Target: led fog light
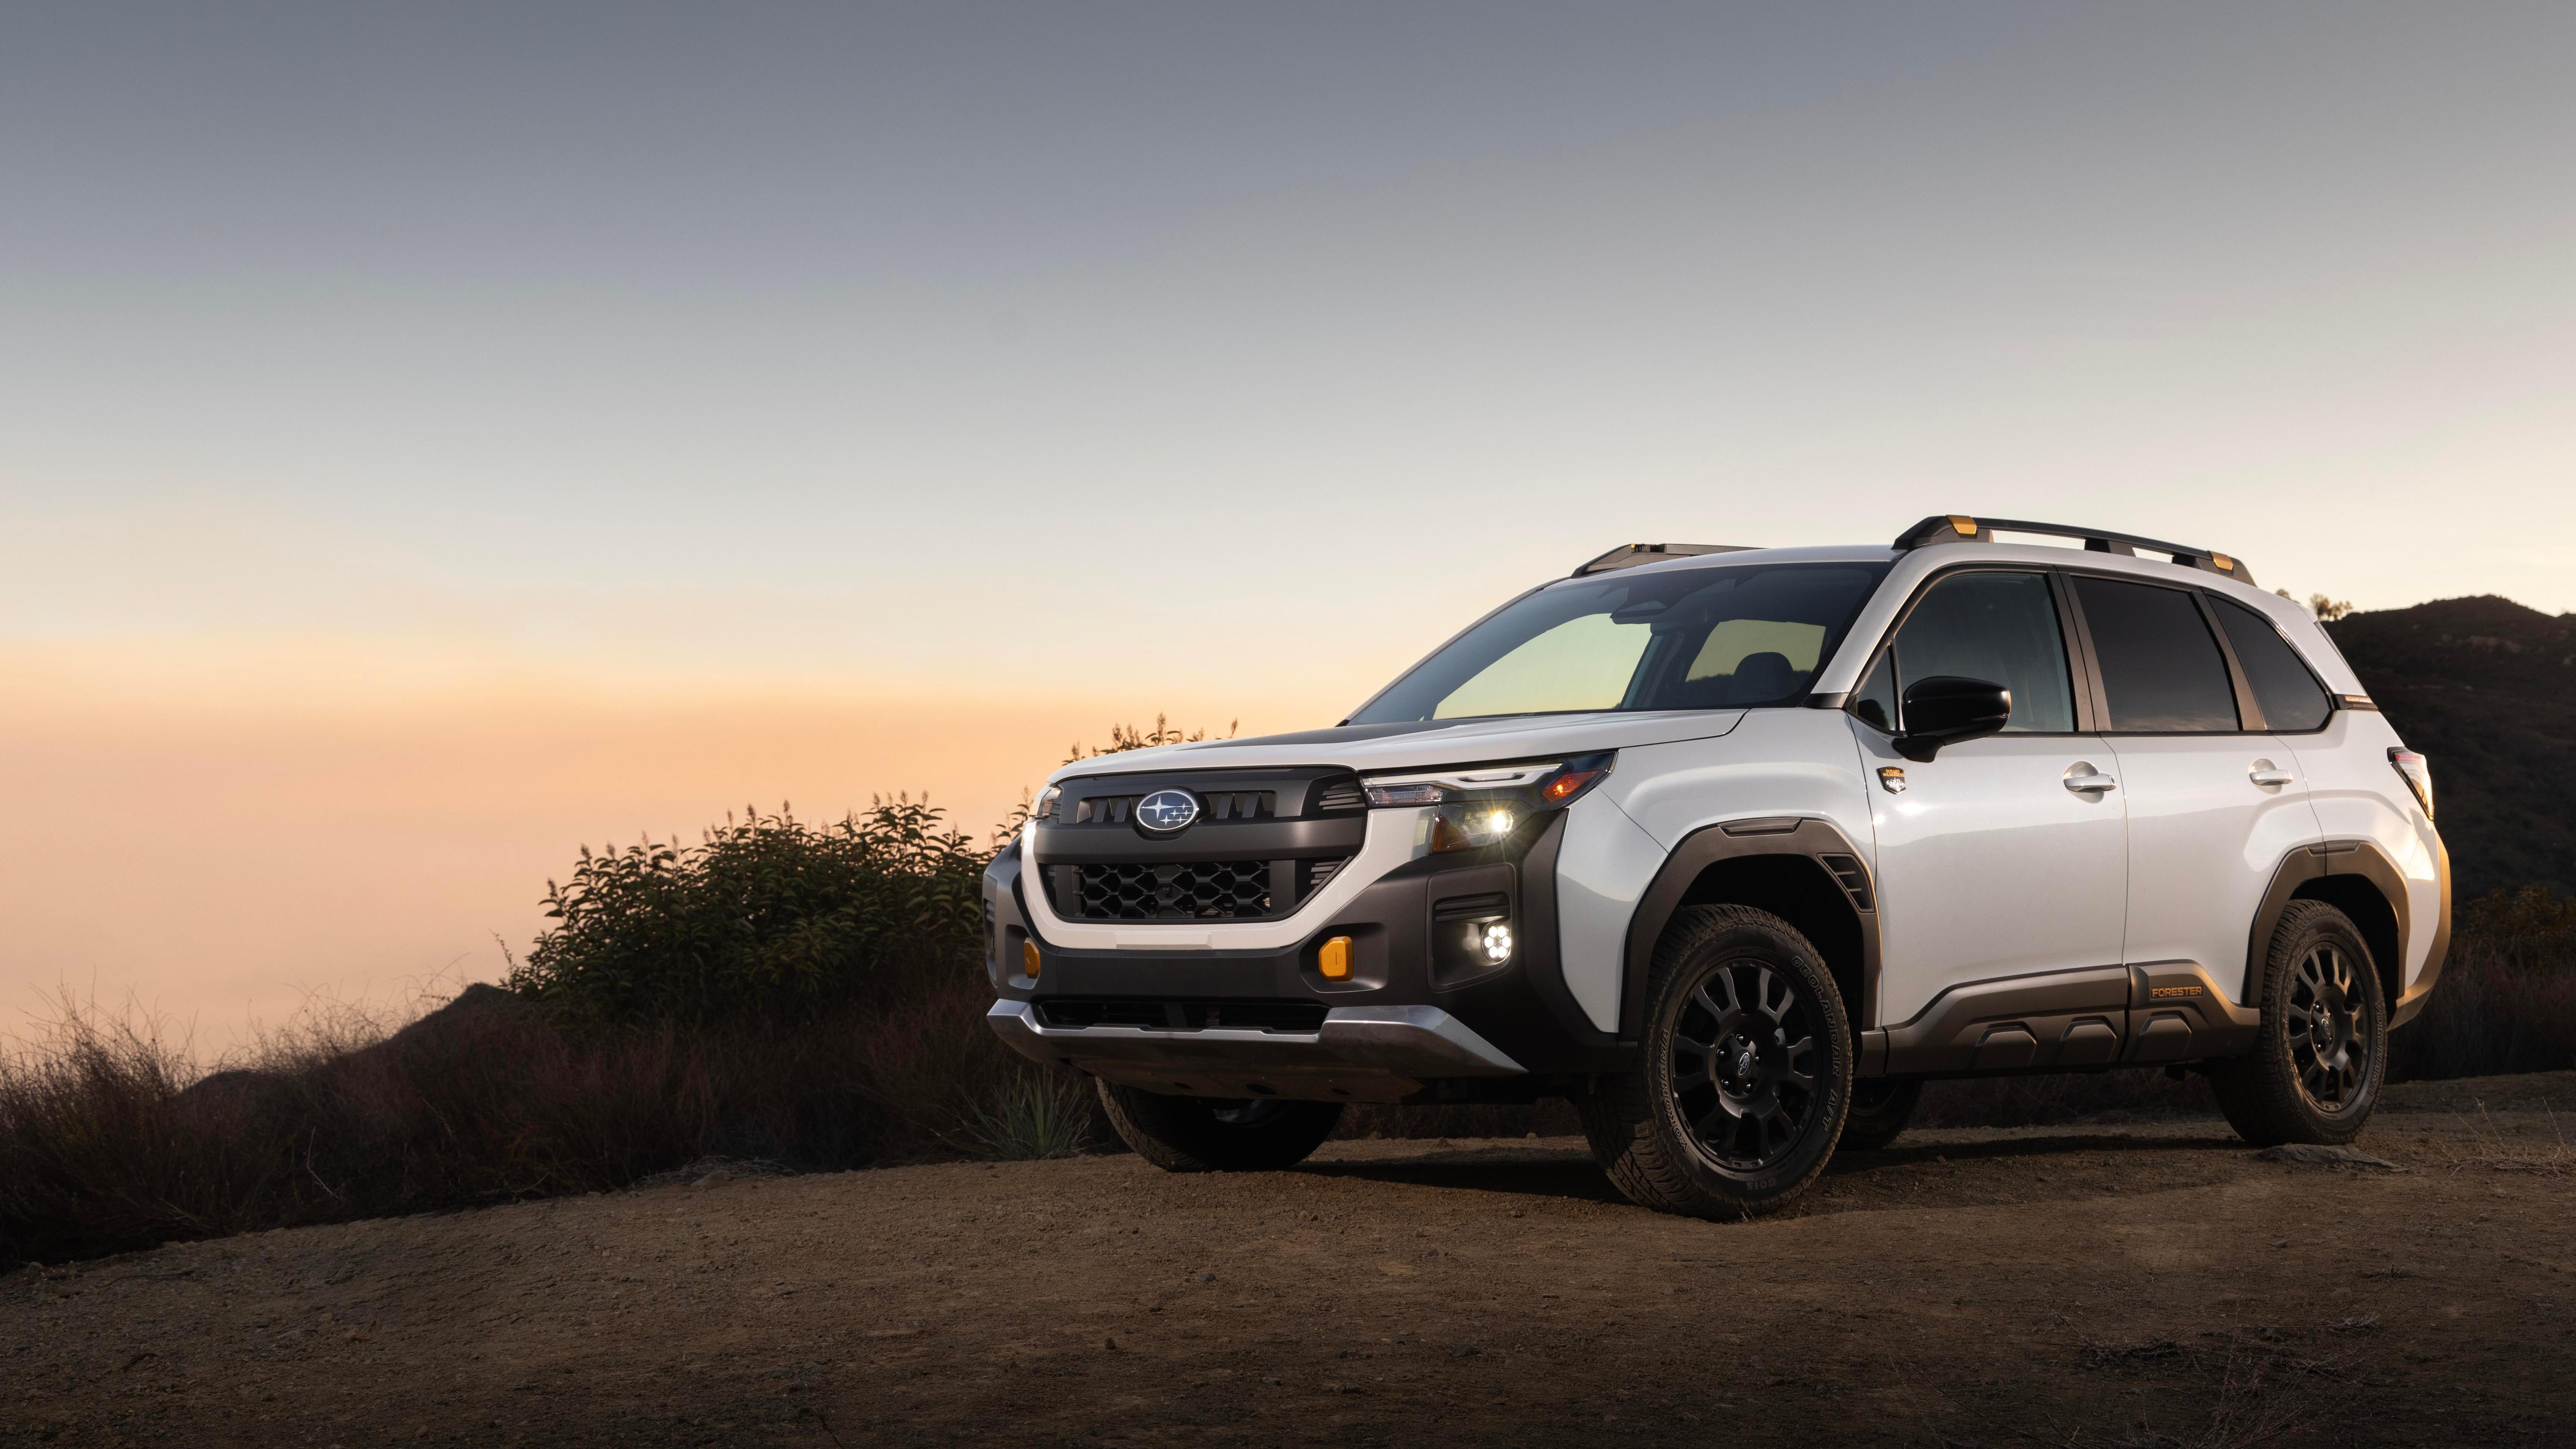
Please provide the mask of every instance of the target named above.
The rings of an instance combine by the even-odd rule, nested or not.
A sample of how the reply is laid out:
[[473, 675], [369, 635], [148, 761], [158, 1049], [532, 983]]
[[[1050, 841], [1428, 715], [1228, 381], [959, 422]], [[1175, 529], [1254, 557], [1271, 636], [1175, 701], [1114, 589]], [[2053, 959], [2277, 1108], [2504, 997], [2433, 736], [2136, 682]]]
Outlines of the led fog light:
[[[1432, 973], [1436, 983], [1479, 977], [1513, 961], [1518, 945], [1511, 895], [1502, 890], [1485, 890], [1434, 899], [1431, 915]], [[1510, 878], [1509, 867], [1488, 867], [1450, 874], [1453, 889], [1484, 884], [1506, 884]]]

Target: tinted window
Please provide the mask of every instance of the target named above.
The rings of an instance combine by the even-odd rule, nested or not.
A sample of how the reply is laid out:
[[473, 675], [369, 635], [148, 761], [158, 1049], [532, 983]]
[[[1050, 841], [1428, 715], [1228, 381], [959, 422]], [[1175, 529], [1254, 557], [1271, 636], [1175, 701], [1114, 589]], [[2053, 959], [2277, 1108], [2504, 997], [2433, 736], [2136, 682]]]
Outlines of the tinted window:
[[2216, 611], [2270, 730], [2305, 731], [2324, 727], [2331, 708], [2328, 694], [2274, 624], [2241, 604], [2213, 597]]
[[2012, 693], [2012, 712], [2007, 732], [2065, 733], [2074, 730], [2071, 686], [2062, 635], [2047, 578], [2040, 573], [1977, 571], [1953, 575], [1937, 583], [1916, 606], [1895, 638], [1893, 690], [1897, 693], [1935, 675], [1965, 677], [2002, 685]]
[[1565, 711], [1703, 709], [1793, 703], [1802, 700], [1813, 676], [1885, 572], [1883, 563], [1712, 566], [1619, 573], [1550, 585], [1508, 605], [1399, 680], [1350, 719], [1357, 724]]
[[2183, 590], [2080, 576], [2074, 582], [2103, 677], [2112, 730], [2130, 732], [2225, 732], [2239, 729], [2233, 692], [2223, 658], [2191, 594]]

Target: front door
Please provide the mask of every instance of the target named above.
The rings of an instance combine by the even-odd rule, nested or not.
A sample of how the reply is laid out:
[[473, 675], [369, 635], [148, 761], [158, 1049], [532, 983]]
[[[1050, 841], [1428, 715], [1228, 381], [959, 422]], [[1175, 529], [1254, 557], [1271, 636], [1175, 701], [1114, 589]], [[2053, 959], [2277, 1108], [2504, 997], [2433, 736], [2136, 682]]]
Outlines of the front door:
[[[1882, 963], [1876, 1022], [1901, 1026], [1950, 987], [2007, 977], [2119, 963], [2127, 873], [2121, 762], [2099, 736], [2078, 732], [2064, 628], [2045, 572], [1979, 568], [1944, 575], [1914, 604], [1869, 672], [1852, 711], [1876, 830]], [[2013, 715], [2003, 734], [1945, 748], [1930, 762], [1907, 761], [1892, 748], [1902, 690], [1913, 681], [1944, 675], [1986, 680], [2012, 691]]]

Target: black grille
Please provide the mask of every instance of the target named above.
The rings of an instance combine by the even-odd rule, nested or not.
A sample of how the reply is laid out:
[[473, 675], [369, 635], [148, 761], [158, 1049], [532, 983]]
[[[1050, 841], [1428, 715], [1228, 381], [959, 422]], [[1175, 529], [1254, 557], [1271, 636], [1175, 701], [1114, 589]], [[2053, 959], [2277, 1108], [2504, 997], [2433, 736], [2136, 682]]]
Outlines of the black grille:
[[1285, 915], [1325, 886], [1348, 862], [1345, 856], [1315, 859], [1206, 861], [1175, 863], [1087, 863], [1048, 868], [1058, 911], [1075, 919], [1155, 921], [1266, 919]]
[[1152, 864], [1109, 864], [1076, 866], [1082, 916], [1105, 919], [1236, 919], [1265, 917], [1274, 913], [1271, 862], [1258, 860]]
[[1433, 920], [1443, 922], [1488, 919], [1492, 917], [1508, 915], [1510, 902], [1506, 895], [1499, 893], [1487, 893], [1477, 895], [1444, 899], [1434, 905]]
[[1077, 804], [1073, 824], [1104, 823], [1125, 823], [1139, 795], [1094, 797], [1082, 799]]
[[1324, 782], [1318, 793], [1316, 807], [1319, 812], [1333, 812], [1357, 810], [1365, 808], [1366, 800], [1363, 783], [1354, 776]]
[[[1224, 821], [1276, 818], [1276, 791], [1227, 791], [1202, 793], [1197, 796], [1201, 805], [1200, 820]], [[1142, 794], [1085, 797], [1076, 803], [1072, 824], [1128, 824], [1134, 806]]]
[[1217, 1000], [1179, 1001], [1127, 998], [1060, 997], [1043, 999], [1036, 1005], [1042, 1025], [1055, 1028], [1119, 1026], [1156, 1030], [1189, 1031], [1213, 1029], [1252, 1030], [1302, 1034], [1318, 1032], [1327, 1010], [1320, 1002], [1268, 1000]]

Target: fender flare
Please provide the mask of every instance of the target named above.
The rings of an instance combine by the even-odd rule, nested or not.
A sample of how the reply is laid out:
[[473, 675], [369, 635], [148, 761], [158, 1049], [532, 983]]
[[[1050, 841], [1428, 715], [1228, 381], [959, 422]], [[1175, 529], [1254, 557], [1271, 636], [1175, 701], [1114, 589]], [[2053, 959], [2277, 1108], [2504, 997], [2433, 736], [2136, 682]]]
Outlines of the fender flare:
[[1627, 1043], [1642, 1040], [1646, 980], [1656, 945], [1687, 892], [1707, 868], [1724, 860], [1767, 855], [1803, 857], [1813, 862], [1826, 878], [1842, 886], [1845, 906], [1852, 911], [1860, 939], [1861, 999], [1852, 1004], [1861, 1030], [1876, 1019], [1880, 961], [1880, 946], [1875, 885], [1866, 856], [1832, 822], [1812, 817], [1763, 817], [1726, 821], [1698, 828], [1675, 846], [1642, 895], [1631, 918], [1624, 949], [1618, 1038]]
[[[2378, 964], [2386, 978], [2402, 983], [2417, 931], [2403, 874], [2377, 843], [2365, 839], [2335, 838], [2295, 848], [2282, 857], [2251, 923], [2240, 989], [2245, 1004], [2259, 1008], [2260, 978], [2278, 922], [2302, 886], [2331, 877], [2355, 876], [2367, 881], [2392, 909], [2397, 933], [2397, 960]], [[2427, 963], [2425, 990], [2446, 956], [2449, 932], [2447, 859], [2442, 866], [2444, 906]], [[2392, 997], [2387, 1004], [2393, 1024], [2400, 1002]], [[2419, 989], [2408, 1001], [2420, 1001], [2424, 993]]]

